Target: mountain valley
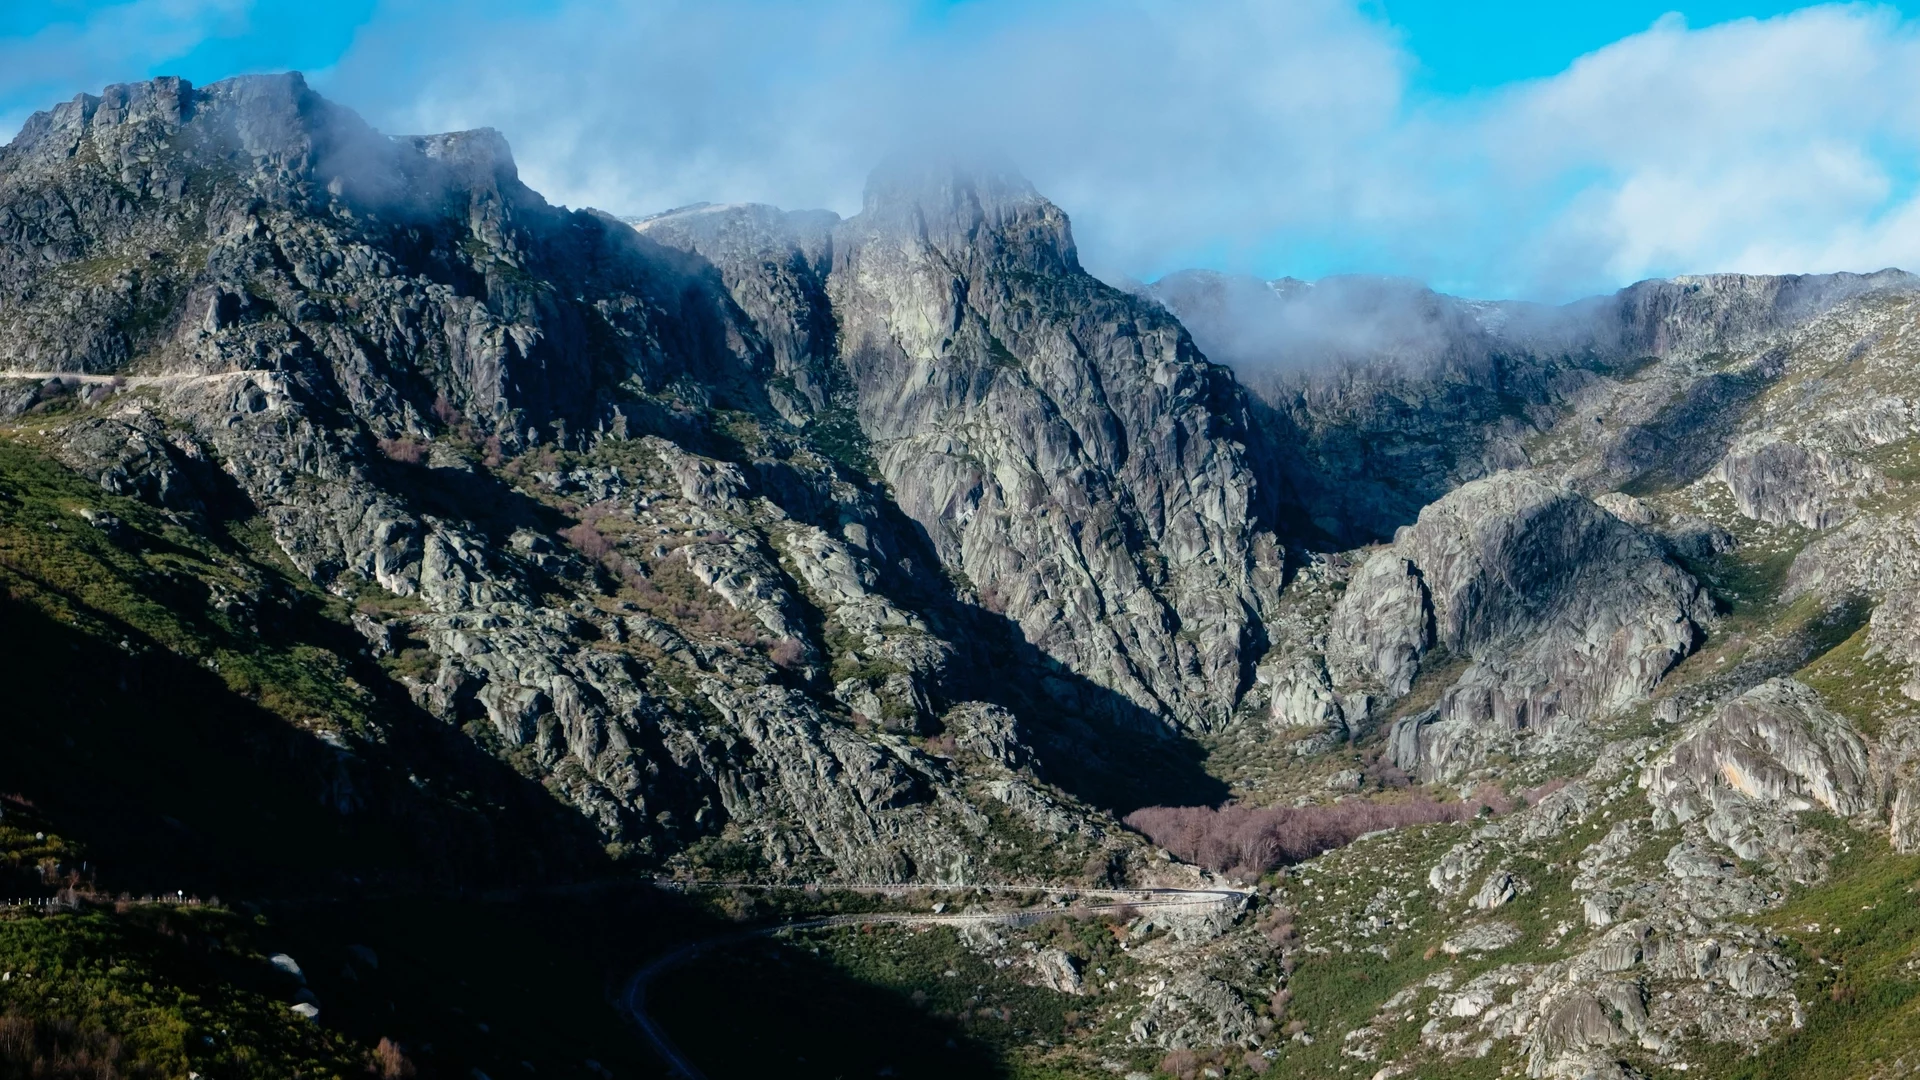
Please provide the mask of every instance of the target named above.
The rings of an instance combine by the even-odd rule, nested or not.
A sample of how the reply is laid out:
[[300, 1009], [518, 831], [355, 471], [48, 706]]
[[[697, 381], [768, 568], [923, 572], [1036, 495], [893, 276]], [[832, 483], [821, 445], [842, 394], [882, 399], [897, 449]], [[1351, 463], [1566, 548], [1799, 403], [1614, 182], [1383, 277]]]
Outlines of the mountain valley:
[[[633, 220], [547, 204], [492, 130], [389, 138], [291, 75], [117, 85], [35, 115], [0, 155], [0, 650], [13, 690], [0, 730], [0, 1077], [666, 1076], [641, 1029], [652, 1021], [708, 1076], [1892, 1078], [1920, 1069], [1920, 498], [1920, 278], [1904, 273], [1672, 278], [1563, 306], [1458, 300], [1394, 278], [1275, 282], [1191, 270], [1127, 291], [1082, 269], [1066, 213], [1007, 170], [902, 157], [874, 171], [858, 215], [707, 203]], [[709, 938], [714, 947], [653, 977], [648, 1022], [623, 1005], [643, 964]]]

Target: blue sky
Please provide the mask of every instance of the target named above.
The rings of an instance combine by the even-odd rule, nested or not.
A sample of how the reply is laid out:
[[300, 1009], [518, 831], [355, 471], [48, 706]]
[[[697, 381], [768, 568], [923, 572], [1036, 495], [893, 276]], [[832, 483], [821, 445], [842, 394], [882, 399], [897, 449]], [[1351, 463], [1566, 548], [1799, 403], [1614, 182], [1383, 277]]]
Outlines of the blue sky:
[[[1363, 12], [1403, 33], [1419, 67], [1414, 77], [1422, 89], [1439, 95], [1490, 89], [1515, 80], [1554, 75], [1576, 58], [1649, 26], [1668, 11], [1683, 15], [1691, 26], [1705, 26], [1741, 17], [1771, 17], [1806, 5], [1787, 2], [1660, 3], [1659, 0], [1545, 4], [1517, 0], [1374, 0], [1361, 6]], [[351, 47], [356, 31], [374, 20], [379, 0], [266, 0], [229, 6], [235, 12], [226, 22], [214, 22], [204, 38], [188, 48], [161, 50], [173, 54], [139, 57], [125, 78], [177, 73], [201, 82], [240, 72], [331, 67]], [[57, 26], [83, 26], [89, 18], [127, 6], [114, 0], [22, 0], [0, 12], [0, 37], [21, 39]], [[12, 89], [0, 100], [0, 116], [16, 115], [49, 104], [27, 92]], [[560, 5], [534, 2], [472, 5], [483, 17], [500, 17], [503, 13], [551, 11]], [[965, 8], [964, 2], [928, 6], [937, 11], [927, 22], [929, 32], [938, 32], [937, 8]]]
[[1468, 295], [1563, 298], [1648, 276], [1720, 270], [1817, 271], [1920, 264], [1920, 28], [1900, 6], [1883, 4], [1434, 2], [1430, 0], [595, 0], [111, 0], [18, 0], [0, 7], [0, 138], [34, 110], [106, 84], [167, 73], [204, 83], [237, 72], [301, 69], [325, 92], [394, 133], [494, 125], [512, 141], [525, 178], [555, 201], [639, 214], [705, 198], [857, 210], [865, 170], [899, 148], [989, 147], [1006, 153], [1073, 216], [1084, 259], [1104, 276], [1148, 278], [1187, 264], [1304, 278], [1342, 271], [1404, 273]]
[[1691, 27], [1703, 27], [1745, 17], [1767, 18], [1808, 6], [1802, 3], [1723, 0], [1701, 3], [1663, 3], [1658, 0], [1616, 0], [1612, 2], [1550, 3], [1497, 0], [1452, 4], [1433, 0], [1384, 0], [1367, 6], [1376, 17], [1402, 30], [1419, 66], [1415, 79], [1423, 90], [1438, 94], [1456, 94], [1491, 89], [1514, 81], [1555, 75], [1580, 56], [1644, 30], [1668, 12], [1680, 14]]

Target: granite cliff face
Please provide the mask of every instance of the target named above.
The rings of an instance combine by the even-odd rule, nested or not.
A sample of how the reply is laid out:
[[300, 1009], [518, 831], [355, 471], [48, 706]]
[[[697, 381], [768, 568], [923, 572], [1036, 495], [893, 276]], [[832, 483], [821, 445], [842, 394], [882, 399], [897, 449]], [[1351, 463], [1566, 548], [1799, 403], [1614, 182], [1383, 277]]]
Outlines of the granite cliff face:
[[1341, 683], [1377, 687], [1381, 705], [1407, 694], [1425, 655], [1436, 647], [1470, 662], [1432, 708], [1397, 719], [1388, 735], [1390, 756], [1399, 768], [1429, 778], [1454, 778], [1519, 738], [1530, 744], [1526, 752], [1552, 752], [1565, 740], [1586, 737], [1590, 720], [1641, 700], [1696, 643], [1709, 602], [1695, 580], [1668, 560], [1655, 541], [1579, 495], [1521, 473], [1505, 473], [1466, 485], [1426, 509], [1394, 544], [1368, 559], [1333, 612], [1329, 661]]
[[[1154, 803], [1329, 810], [1499, 788], [1506, 816], [1373, 835], [1265, 881], [1251, 907], [1197, 922], [1131, 923], [1127, 993], [1066, 939], [1021, 947], [983, 933], [967, 947], [1106, 1018], [1125, 1052], [1218, 1046], [1410, 1075], [1497, 1053], [1533, 1076], [1631, 1076], [1712, 1046], [1754, 1045], [1807, 1023], [1806, 955], [1754, 920], [1859, 871], [1852, 844], [1920, 849], [1920, 547], [1914, 527], [1920, 282], [1905, 274], [1676, 278], [1561, 307], [1464, 301], [1392, 280], [1264, 283], [1189, 272], [1129, 295], [1082, 270], [1065, 213], [1005, 169], [898, 161], [874, 172], [858, 215], [702, 204], [631, 222], [552, 206], [519, 182], [506, 144], [490, 131], [392, 139], [287, 76], [113, 87], [35, 116], [0, 156], [0, 412], [9, 440], [175, 529], [228, 544], [236, 565], [284, 565], [338, 634], [313, 663], [355, 662], [421, 720], [551, 794], [614, 858], [653, 868], [793, 882], [1200, 881], [1114, 815]], [[1347, 955], [1393, 959], [1372, 1003], [1287, 1019], [1293, 981], [1348, 977]], [[322, 715], [301, 720], [347, 760], [382, 754], [399, 730]], [[243, 615], [271, 605], [264, 589], [203, 583], [165, 596]], [[159, 560], [162, 546], [90, 506], [86, 526]]]
[[[803, 218], [787, 274], [758, 295], [701, 256], [663, 245], [606, 216], [554, 209], [517, 182], [505, 145], [490, 132], [389, 140], [311, 93], [296, 76], [234, 80], [201, 91], [174, 80], [110, 90], [34, 118], [0, 161], [8, 295], [0, 353], [13, 370], [131, 375], [133, 387], [44, 435], [54, 454], [108, 488], [186, 511], [234, 501], [266, 522], [281, 553], [316, 586], [363, 600], [356, 624], [378, 649], [404, 639], [418, 654], [397, 674], [423, 708], [523, 761], [619, 846], [660, 858], [721, 836], [772, 867], [869, 879], [973, 877], [998, 844], [978, 799], [1071, 843], [1075, 868], [1117, 842], [1086, 810], [1003, 763], [1026, 760], [1004, 745], [997, 761], [931, 756], [907, 738], [930, 735], [983, 677], [959, 658], [998, 647], [963, 633], [967, 616], [928, 530], [859, 468], [867, 439], [855, 422], [810, 441], [786, 423], [831, 409], [845, 379], [810, 261]], [[984, 705], [961, 710], [952, 745], [1001, 745], [1016, 723]], [[16, 411], [60, 390], [56, 382], [16, 396]], [[1169, 349], [1185, 340], [1160, 316]]]
[[739, 302], [770, 340], [801, 340], [811, 325], [837, 326], [837, 365], [816, 348], [795, 386], [813, 387], [805, 410], [817, 425], [830, 407], [847, 410], [868, 442], [876, 473], [971, 599], [1013, 621], [1040, 652], [1101, 688], [1092, 698], [1064, 680], [1048, 680], [1047, 696], [1072, 712], [1109, 712], [1122, 722], [1204, 730], [1224, 724], [1245, 685], [1248, 655], [1258, 639], [1260, 594], [1278, 586], [1281, 552], [1272, 534], [1273, 494], [1262, 490], [1246, 453], [1253, 439], [1245, 397], [1227, 374], [1200, 356], [1178, 324], [1164, 313], [1093, 279], [1078, 264], [1065, 216], [1018, 178], [899, 166], [875, 174], [862, 213], [821, 235], [815, 218], [783, 215], [764, 207], [701, 207], [642, 221], [640, 232], [715, 260]]

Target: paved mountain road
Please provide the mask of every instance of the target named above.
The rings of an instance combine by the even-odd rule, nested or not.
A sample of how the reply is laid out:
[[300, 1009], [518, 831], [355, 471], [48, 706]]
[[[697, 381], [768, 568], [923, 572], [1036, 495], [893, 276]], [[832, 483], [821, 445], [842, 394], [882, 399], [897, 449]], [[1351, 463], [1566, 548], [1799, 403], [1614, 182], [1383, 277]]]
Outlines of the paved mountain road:
[[135, 375], [101, 374], [54, 371], [24, 371], [0, 370], [0, 380], [46, 381], [59, 380], [90, 385], [112, 384], [129, 388], [198, 380], [212, 380], [246, 376], [275, 374], [267, 370], [240, 370], [212, 373], [178, 373], [154, 375]]
[[[1227, 889], [1150, 888], [1129, 890], [1089, 889], [1052, 886], [972, 885], [949, 887], [955, 890], [1052, 895], [1075, 898], [1072, 907], [1052, 906], [993, 912], [949, 912], [927, 913], [887, 912], [837, 915], [800, 919], [689, 943], [652, 960], [634, 973], [627, 983], [619, 1003], [668, 1067], [670, 1075], [689, 1080], [706, 1080], [705, 1075], [682, 1054], [645, 1007], [648, 986], [656, 977], [713, 949], [799, 930], [877, 924], [914, 925], [1019, 925], [1041, 921], [1069, 910], [1089, 914], [1152, 910], [1200, 910], [1244, 902], [1250, 893]], [[824, 890], [887, 893], [940, 891], [941, 886], [913, 885], [826, 885]], [[657, 884], [670, 888], [684, 885], [703, 888], [789, 889], [793, 887], [726, 882], [679, 883], [663, 880]], [[1099, 903], [1082, 902], [1090, 897]]]

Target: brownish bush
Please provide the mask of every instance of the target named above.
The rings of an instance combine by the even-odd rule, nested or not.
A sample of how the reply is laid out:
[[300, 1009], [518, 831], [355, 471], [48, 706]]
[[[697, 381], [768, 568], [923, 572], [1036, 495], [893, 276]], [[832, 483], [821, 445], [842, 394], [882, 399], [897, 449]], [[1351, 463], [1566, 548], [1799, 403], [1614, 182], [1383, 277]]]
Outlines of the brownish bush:
[[422, 464], [428, 457], [429, 446], [424, 442], [408, 437], [392, 439], [378, 439], [377, 444], [382, 453], [391, 460], [397, 463], [415, 466]]
[[416, 1072], [415, 1066], [398, 1045], [388, 1038], [382, 1037], [374, 1053], [374, 1069], [381, 1080], [398, 1080], [415, 1076]]
[[1295, 934], [1291, 911], [1283, 906], [1275, 906], [1259, 919], [1256, 925], [1261, 933], [1272, 946], [1279, 948], [1292, 939]]
[[591, 523], [583, 521], [562, 531], [560, 535], [570, 544], [583, 554], [595, 560], [603, 560], [615, 551], [612, 542]]
[[715, 604], [700, 611], [693, 625], [701, 633], [721, 637], [727, 637], [746, 644], [754, 644], [758, 638], [758, 623], [752, 616], [729, 606]]
[[1208, 807], [1147, 807], [1126, 816], [1125, 823], [1180, 858], [1234, 876], [1250, 877], [1336, 849], [1367, 833], [1419, 824], [1467, 820], [1485, 812], [1500, 813], [1510, 808], [1508, 801], [1497, 789], [1486, 788], [1467, 801], [1439, 802], [1425, 796], [1393, 801], [1348, 800], [1331, 804], [1300, 807], [1256, 808], [1232, 805], [1217, 809]]
[[1367, 783], [1384, 790], [1394, 790], [1403, 789], [1411, 785], [1411, 779], [1388, 759], [1384, 754], [1376, 753], [1363, 765], [1363, 774]]
[[1243, 1057], [1242, 1064], [1247, 1070], [1257, 1075], [1265, 1073], [1271, 1065], [1270, 1061], [1257, 1051], [1249, 1051]]
[[769, 658], [775, 665], [784, 669], [790, 669], [797, 666], [805, 656], [804, 646], [798, 638], [786, 637], [774, 643], [769, 650]]
[[1178, 1049], [1170, 1052], [1160, 1061], [1159, 1071], [1184, 1080], [1189, 1080], [1197, 1074], [1200, 1062], [1198, 1057], [1192, 1050]]

